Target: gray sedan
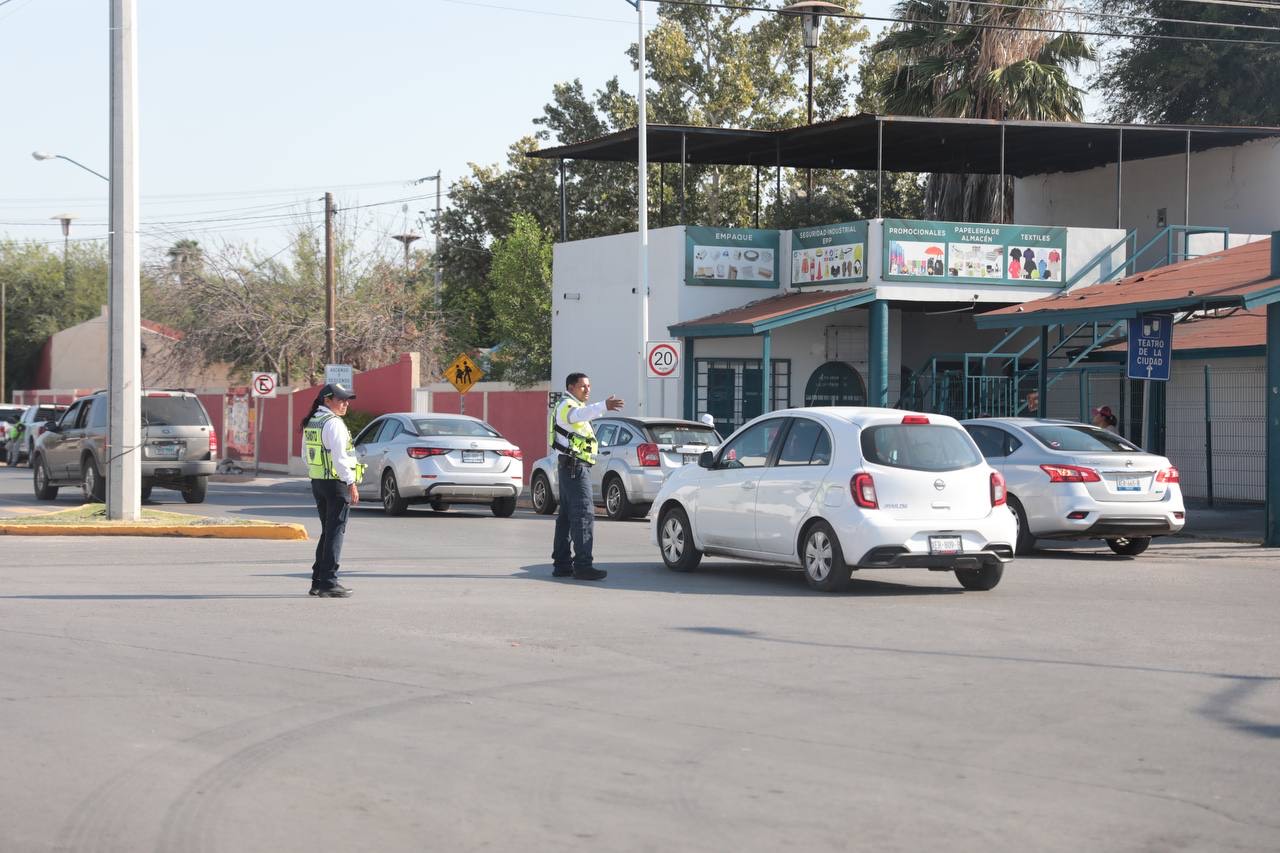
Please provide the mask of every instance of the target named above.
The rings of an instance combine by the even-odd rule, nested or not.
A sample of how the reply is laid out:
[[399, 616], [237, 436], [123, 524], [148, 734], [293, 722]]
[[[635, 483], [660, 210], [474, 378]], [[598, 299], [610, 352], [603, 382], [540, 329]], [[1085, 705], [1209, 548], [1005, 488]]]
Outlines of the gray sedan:
[[[616, 520], [645, 515], [669, 474], [687, 464], [696, 464], [702, 452], [718, 447], [722, 439], [713, 428], [698, 421], [650, 417], [645, 418], [609, 416], [593, 420], [593, 429], [599, 443], [598, 461], [591, 471], [593, 503], [603, 506], [609, 518]], [[553, 452], [534, 463], [530, 484], [531, 498], [535, 511], [542, 514], [555, 513], [558, 498], [557, 454]]]
[[1185, 510], [1178, 471], [1167, 458], [1147, 452], [1117, 434], [1089, 425], [1066, 421], [1028, 418], [987, 418], [962, 421], [991, 466], [1003, 474], [1008, 489], [1008, 505], [1019, 522], [1016, 554], [1029, 553], [1037, 539], [1077, 540], [1104, 539], [1116, 554], [1135, 556], [1146, 550], [1153, 536], [1176, 533], [1185, 525]]
[[379, 500], [388, 515], [402, 515], [410, 503], [427, 503], [437, 512], [446, 511], [452, 503], [487, 504], [496, 517], [510, 517], [514, 512], [523, 481], [522, 451], [486, 423], [470, 416], [438, 413], [395, 413], [381, 416], [364, 428], [354, 440], [357, 459], [368, 467], [358, 490], [362, 498]]

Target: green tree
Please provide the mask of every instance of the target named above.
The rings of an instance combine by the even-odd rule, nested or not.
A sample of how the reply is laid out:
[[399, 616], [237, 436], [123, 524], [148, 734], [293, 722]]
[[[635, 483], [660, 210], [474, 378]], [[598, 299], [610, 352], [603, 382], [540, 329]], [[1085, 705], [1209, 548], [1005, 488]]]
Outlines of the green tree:
[[[998, 0], [982, 5], [942, 0], [900, 0], [894, 12], [907, 23], [896, 24], [874, 45], [874, 52], [889, 64], [874, 70], [875, 92], [888, 112], [908, 115], [1051, 121], [1080, 121], [1083, 115], [1082, 91], [1070, 83], [1068, 72], [1095, 55], [1082, 36], [1061, 30], [1061, 13], [1050, 0]], [[1012, 218], [1012, 192], [1005, 190], [1006, 210], [998, 211], [999, 176], [930, 174], [925, 191], [925, 212], [932, 218], [968, 221], [992, 221]]]
[[496, 333], [502, 344], [492, 359], [502, 378], [521, 386], [527, 386], [549, 379], [551, 367], [552, 240], [550, 235], [530, 214], [518, 213], [513, 217], [511, 234], [494, 242], [489, 276]]
[[[1204, 5], [1164, 0], [1107, 0], [1104, 11], [1130, 14], [1142, 19], [1111, 24], [1133, 37], [1120, 42], [1105, 55], [1102, 70], [1091, 79], [1091, 84], [1107, 92], [1107, 117], [1114, 121], [1273, 126], [1280, 123], [1280, 65], [1275, 48], [1200, 41], [1195, 36], [1248, 40], [1277, 40], [1273, 34], [1239, 27], [1243, 25], [1280, 27], [1280, 6], [1273, 10], [1231, 5]], [[1158, 18], [1169, 18], [1235, 25], [1231, 27], [1174, 25]], [[1163, 39], [1158, 36], [1191, 37], [1180, 41]]]

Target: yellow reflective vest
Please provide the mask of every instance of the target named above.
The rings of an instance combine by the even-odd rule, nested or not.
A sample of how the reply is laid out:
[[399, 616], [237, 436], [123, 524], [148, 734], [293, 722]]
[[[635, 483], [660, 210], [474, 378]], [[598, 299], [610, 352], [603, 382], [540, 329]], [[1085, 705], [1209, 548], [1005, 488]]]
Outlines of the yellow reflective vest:
[[[319, 415], [311, 420], [303, 432], [304, 457], [307, 463], [308, 475], [311, 479], [332, 480], [340, 480], [333, 465], [332, 455], [324, 445], [322, 437], [325, 423], [336, 416], [332, 413]], [[361, 483], [366, 465], [357, 463], [354, 467], [355, 483]], [[346, 447], [348, 453], [354, 453], [354, 448], [349, 434]]]
[[[573, 410], [584, 405], [569, 394], [560, 400], [552, 411], [549, 426], [549, 443], [555, 451], [591, 465], [595, 464], [598, 443], [589, 421], [570, 422], [568, 415]], [[569, 430], [560, 425], [561, 415], [565, 423], [569, 423]]]

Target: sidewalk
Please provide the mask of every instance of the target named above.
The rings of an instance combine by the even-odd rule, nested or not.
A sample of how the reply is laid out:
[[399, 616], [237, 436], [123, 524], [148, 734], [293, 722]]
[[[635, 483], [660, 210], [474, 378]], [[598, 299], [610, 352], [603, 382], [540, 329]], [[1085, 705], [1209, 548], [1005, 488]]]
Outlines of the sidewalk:
[[1186, 500], [1187, 524], [1178, 536], [1191, 538], [1261, 544], [1265, 521], [1264, 507], [1257, 504], [1247, 504], [1217, 503], [1212, 509], [1204, 500]]

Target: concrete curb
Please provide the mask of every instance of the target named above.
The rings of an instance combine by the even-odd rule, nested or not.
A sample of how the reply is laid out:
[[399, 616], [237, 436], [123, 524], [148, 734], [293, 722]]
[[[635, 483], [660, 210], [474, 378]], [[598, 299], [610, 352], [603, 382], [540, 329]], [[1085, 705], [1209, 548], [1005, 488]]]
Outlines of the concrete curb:
[[169, 537], [306, 541], [308, 537], [305, 527], [301, 524], [285, 523], [276, 523], [245, 525], [216, 524], [208, 525], [181, 525], [99, 524], [62, 525], [50, 524], [0, 524], [0, 535], [59, 536], [116, 536]]

